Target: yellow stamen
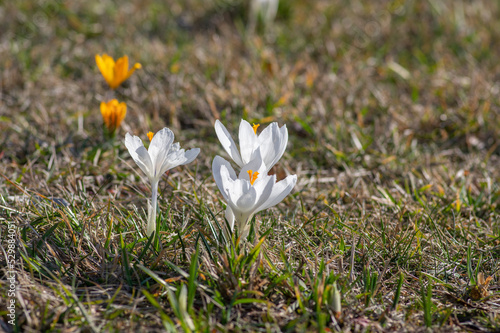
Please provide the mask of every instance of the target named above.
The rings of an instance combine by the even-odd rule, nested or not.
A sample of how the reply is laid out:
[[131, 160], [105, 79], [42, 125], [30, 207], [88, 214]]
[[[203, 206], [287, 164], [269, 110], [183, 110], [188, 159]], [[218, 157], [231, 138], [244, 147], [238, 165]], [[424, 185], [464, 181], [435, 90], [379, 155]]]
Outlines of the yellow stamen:
[[128, 57], [126, 56], [120, 58], [115, 62], [113, 58], [106, 54], [101, 55], [96, 55], [95, 58], [98, 67], [106, 81], [111, 89], [115, 89], [123, 82], [130, 77], [135, 70], [141, 68], [141, 64], [137, 63], [129, 70], [129, 64]]
[[115, 99], [106, 102], [101, 102], [100, 108], [104, 123], [110, 133], [114, 133], [115, 131], [120, 125], [126, 115], [126, 105], [124, 101], [120, 103]]
[[253, 128], [255, 134], [257, 134], [257, 130], [260, 125], [261, 124], [257, 124], [253, 123], [252, 129]]
[[147, 135], [150, 141], [151, 141], [154, 135], [154, 133], [150, 131], [150, 132], [147, 133]]
[[258, 172], [254, 172], [251, 170], [246, 171], [248, 172], [250, 181], [250, 184], [253, 185], [257, 178], [259, 174]]

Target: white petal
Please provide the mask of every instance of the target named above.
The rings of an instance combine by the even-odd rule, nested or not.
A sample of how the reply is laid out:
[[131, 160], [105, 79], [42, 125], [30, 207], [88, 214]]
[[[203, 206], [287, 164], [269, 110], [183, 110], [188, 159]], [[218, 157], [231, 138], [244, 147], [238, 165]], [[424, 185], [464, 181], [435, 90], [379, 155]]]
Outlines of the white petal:
[[[224, 190], [227, 194], [227, 203], [231, 205], [236, 210], [242, 210], [238, 208], [237, 201], [249, 190], [250, 186], [250, 182], [240, 179], [233, 180], [228, 178], [224, 185]], [[221, 169], [221, 173], [223, 180], [228, 171], [226, 167], [222, 165]]]
[[229, 193], [230, 201], [234, 203], [235, 211], [244, 212], [248, 212], [252, 211], [256, 208], [257, 198], [257, 193], [254, 187], [250, 186], [249, 182], [242, 180], [237, 180], [235, 183], [236, 187], [232, 189]]
[[184, 150], [180, 148], [179, 143], [175, 143], [170, 146], [169, 150], [166, 155], [167, 156], [162, 156], [161, 165], [158, 166], [156, 170], [156, 174], [160, 177], [167, 171], [181, 164], [184, 160], [183, 158], [184, 154]]
[[180, 147], [180, 143], [178, 142], [175, 143], [170, 146], [169, 154], [172, 153], [174, 153], [180, 150], [181, 149]]
[[249, 180], [249, 178], [248, 171], [257, 172], [259, 173], [259, 175], [267, 174], [268, 171], [261, 158], [260, 152], [260, 148], [257, 148], [254, 155], [254, 158], [244, 165], [241, 170], [238, 177], [240, 179], [245, 179]]
[[184, 165], [190, 163], [195, 159], [199, 152], [199, 148], [195, 148], [188, 151], [186, 153], [184, 149], [179, 149], [179, 144], [175, 143], [171, 148], [159, 171], [156, 172], [160, 175], [171, 169], [180, 165]]
[[235, 218], [234, 214], [231, 209], [229, 205], [226, 207], [225, 216], [225, 217], [229, 225], [231, 233], [234, 229], [234, 226]]
[[276, 182], [276, 175], [270, 176], [264, 174], [259, 178], [255, 181], [253, 186], [257, 193], [258, 197], [257, 201], [253, 209], [253, 214], [261, 210], [260, 207], [270, 200], [271, 200], [271, 196], [274, 188], [276, 186], [275, 182]]
[[277, 122], [274, 122], [264, 129], [258, 138], [259, 146], [261, 150], [262, 158], [269, 171], [279, 160], [282, 156], [286, 148], [287, 143], [288, 139], [288, 135], [286, 125], [279, 129]]
[[283, 125], [280, 129], [280, 143], [281, 145], [279, 149], [280, 152], [279, 157], [280, 159], [283, 154], [287, 146], [288, 140], [288, 133], [286, 125]]
[[255, 133], [252, 126], [246, 121], [242, 120], [240, 124], [239, 131], [239, 139], [241, 158], [243, 162], [243, 165], [248, 163], [252, 160], [254, 151], [258, 148], [258, 137]]
[[216, 134], [219, 140], [226, 151], [238, 166], [242, 167], [243, 163], [239, 152], [234, 141], [229, 133], [223, 124], [217, 119], [215, 123], [215, 128]]
[[148, 150], [150, 156], [154, 167], [155, 177], [159, 178], [163, 174], [162, 170], [166, 171], [164, 165], [168, 162], [167, 158], [172, 145], [174, 139], [174, 135], [172, 131], [165, 127], [154, 135], [149, 147]]
[[216, 172], [217, 173], [221, 174], [220, 173], [221, 166], [224, 165], [229, 172], [230, 177], [232, 180], [236, 180], [237, 178], [236, 174], [234, 170], [229, 162], [223, 158], [217, 155], [214, 159], [213, 162], [212, 167], [212, 171], [215, 177]]
[[276, 155], [276, 151], [278, 150], [276, 146], [278, 144], [279, 136], [278, 137], [279, 131], [278, 126], [275, 121], [268, 126], [259, 134], [258, 138], [258, 142], [261, 152], [262, 157], [268, 167], [270, 168], [274, 165], [270, 164]]
[[127, 133], [125, 139], [125, 144], [130, 154], [136, 163], [147, 176], [150, 179], [154, 177], [154, 173], [150, 156], [148, 152], [143, 145], [142, 141], [139, 137], [130, 135], [131, 134]]
[[130, 151], [134, 151], [138, 148], [144, 145], [142, 141], [139, 137], [135, 136], [130, 135], [132, 134], [126, 133], [125, 140], [125, 144], [128, 150]]
[[194, 148], [185, 152], [184, 157], [185, 157], [185, 161], [181, 164], [184, 165], [191, 163], [198, 155], [200, 151], [200, 149], [198, 148]]
[[212, 171], [214, 179], [220, 191], [224, 197], [227, 203], [229, 200], [228, 194], [229, 190], [228, 190], [233, 184], [234, 180], [236, 180], [236, 175], [233, 169], [230, 164], [226, 160], [219, 156], [216, 156], [213, 161], [212, 166]]
[[235, 219], [241, 232], [243, 231], [244, 227], [248, 221], [269, 198], [272, 192], [272, 188], [275, 181], [275, 177], [265, 176], [259, 183], [256, 181], [253, 186], [246, 180], [239, 179], [234, 182], [234, 187], [229, 190], [228, 197], [228, 206], [230, 206], [235, 217]]
[[272, 189], [272, 192], [267, 202], [260, 206], [257, 211], [261, 211], [268, 208], [276, 205], [284, 199], [291, 191], [295, 185], [297, 180], [297, 175], [291, 175], [275, 184]]

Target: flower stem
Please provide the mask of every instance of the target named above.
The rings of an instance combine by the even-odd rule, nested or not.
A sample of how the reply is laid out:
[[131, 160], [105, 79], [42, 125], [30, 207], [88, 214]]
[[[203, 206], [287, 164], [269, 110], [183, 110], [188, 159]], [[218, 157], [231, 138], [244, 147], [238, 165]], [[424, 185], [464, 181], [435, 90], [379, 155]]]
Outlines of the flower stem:
[[151, 206], [149, 210], [149, 213], [147, 227], [147, 236], [149, 237], [155, 231], [156, 227], [156, 215], [157, 207], [158, 185], [158, 181], [156, 181], [151, 183], [152, 191]]

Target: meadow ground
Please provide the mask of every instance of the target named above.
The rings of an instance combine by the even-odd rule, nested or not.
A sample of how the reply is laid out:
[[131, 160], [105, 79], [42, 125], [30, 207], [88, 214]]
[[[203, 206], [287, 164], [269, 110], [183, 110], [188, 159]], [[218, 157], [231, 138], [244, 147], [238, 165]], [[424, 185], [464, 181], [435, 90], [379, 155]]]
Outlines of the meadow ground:
[[[493, 1], [369, 1], [295, 0], [281, 1], [275, 25], [248, 31], [246, 3], [236, 0], [156, 0], [108, 1], [21, 0], [0, 2], [0, 328], [5, 331], [86, 332], [111, 331], [131, 332], [190, 331], [221, 332], [381, 331], [500, 332], [500, 302], [498, 282], [500, 240], [500, 4]], [[213, 124], [219, 118], [235, 137], [241, 118], [266, 125], [273, 121], [288, 125], [289, 141], [287, 152], [272, 171], [280, 178], [290, 173], [299, 176], [295, 189], [281, 204], [257, 215], [258, 233], [252, 230], [248, 244], [224, 243], [219, 229], [224, 224], [224, 203], [210, 172], [214, 155], [227, 157], [216, 137]], [[160, 180], [159, 214], [160, 240], [149, 242], [144, 233], [150, 189], [122, 142], [126, 132], [143, 137], [168, 125], [184, 148], [202, 148], [194, 163], [173, 169]], [[121, 86], [111, 93], [97, 67], [93, 56], [104, 53], [117, 57], [124, 55], [143, 65]], [[126, 118], [114, 139], [105, 138], [99, 104], [113, 96], [129, 105]], [[338, 314], [332, 306], [334, 281], [340, 292], [342, 309]], [[14, 300], [17, 326], [10, 325], [8, 305]], [[11, 296], [11, 271], [15, 271], [15, 297]], [[494, 277], [488, 286], [477, 276]], [[7, 256], [15, 243], [15, 259]]]

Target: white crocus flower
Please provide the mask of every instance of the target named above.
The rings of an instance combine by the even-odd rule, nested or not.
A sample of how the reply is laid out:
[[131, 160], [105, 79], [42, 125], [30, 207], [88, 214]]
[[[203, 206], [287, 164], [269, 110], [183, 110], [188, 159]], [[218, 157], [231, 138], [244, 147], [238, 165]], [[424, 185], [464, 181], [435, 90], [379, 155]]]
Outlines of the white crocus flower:
[[148, 136], [151, 142], [148, 149], [145, 148], [142, 141], [139, 137], [130, 135], [128, 132], [125, 138], [125, 144], [130, 154], [136, 163], [149, 179], [152, 189], [152, 195], [151, 206], [148, 211], [147, 235], [150, 236], [155, 231], [156, 223], [156, 213], [158, 189], [158, 183], [163, 174], [167, 171], [177, 166], [187, 164], [193, 161], [199, 153], [200, 149], [196, 148], [186, 151], [180, 148], [179, 143], [173, 144], [174, 138], [173, 132], [169, 128], [164, 128], [154, 135], [149, 131]]
[[257, 129], [260, 125], [255, 125], [251, 126], [247, 121], [242, 120], [239, 129], [239, 142], [240, 150], [239, 152], [233, 139], [223, 124], [218, 120], [216, 120], [215, 127], [216, 133], [222, 145], [226, 151], [238, 166], [242, 168], [251, 161], [254, 160], [259, 149], [263, 162], [267, 168], [265, 174], [275, 165], [282, 156], [286, 148], [288, 140], [288, 132], [285, 124], [281, 129], [275, 121], [268, 126], [259, 134], [257, 134]]
[[241, 238], [245, 239], [248, 234], [250, 228], [249, 223], [254, 215], [259, 212], [270, 207], [274, 206], [283, 200], [291, 191], [295, 185], [297, 180], [297, 175], [291, 175], [276, 183], [276, 175], [271, 176], [267, 175], [267, 168], [260, 156], [258, 149], [255, 158], [243, 168], [238, 177], [228, 161], [217, 155], [213, 162], [212, 169], [215, 181], [218, 187], [227, 203], [226, 217], [232, 232], [236, 221]]
[[279, 0], [251, 0], [250, 7], [250, 12], [249, 23], [251, 31], [254, 30], [259, 19], [261, 19], [266, 26], [273, 22], [277, 14], [279, 5]]

